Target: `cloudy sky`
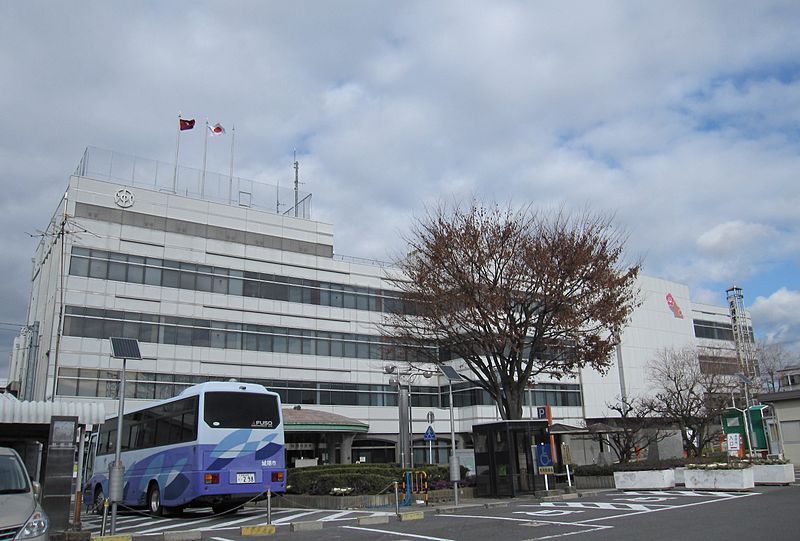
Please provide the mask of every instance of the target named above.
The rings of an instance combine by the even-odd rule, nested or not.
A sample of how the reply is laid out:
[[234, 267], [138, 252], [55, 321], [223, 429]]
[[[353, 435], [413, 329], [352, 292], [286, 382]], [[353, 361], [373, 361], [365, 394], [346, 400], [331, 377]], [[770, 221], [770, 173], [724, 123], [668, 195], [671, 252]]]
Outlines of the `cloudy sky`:
[[[800, 336], [800, 42], [800, 4], [791, 1], [661, 2], [366, 1], [272, 2], [56, 2], [10, 0], [0, 3], [0, 184], [0, 379], [4, 377], [15, 324], [25, 320], [35, 230], [44, 228], [86, 146], [95, 146], [168, 162], [174, 159], [176, 114], [236, 126], [236, 171], [240, 176], [287, 185], [292, 177], [292, 150], [297, 149], [304, 189], [313, 193], [313, 217], [336, 225], [336, 253], [385, 260], [402, 251], [401, 235], [427, 203], [471, 198], [523, 205], [585, 207], [612, 214], [629, 235], [630, 258], [643, 257], [646, 274], [688, 283], [694, 299], [721, 304], [731, 283], [742, 286], [759, 335], [797, 347]], [[180, 163], [200, 168], [203, 138], [199, 130], [185, 134]], [[227, 172], [230, 148], [216, 141], [209, 149], [209, 169]]]

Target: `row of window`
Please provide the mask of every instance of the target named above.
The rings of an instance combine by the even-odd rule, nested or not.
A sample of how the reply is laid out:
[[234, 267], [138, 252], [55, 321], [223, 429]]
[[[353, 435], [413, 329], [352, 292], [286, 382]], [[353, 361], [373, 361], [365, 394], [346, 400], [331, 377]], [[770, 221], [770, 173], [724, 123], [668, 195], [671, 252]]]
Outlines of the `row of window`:
[[224, 227], [153, 215], [137, 212], [130, 209], [123, 210], [78, 202], [75, 211], [76, 217], [142, 228], [157, 231], [163, 231], [202, 238], [262, 247], [285, 251], [314, 255], [329, 258], [333, 256], [333, 247], [329, 245]]
[[[733, 329], [730, 323], [721, 323], [712, 321], [700, 320], [694, 320], [694, 333], [697, 338], [720, 340], [734, 341], [734, 336]], [[753, 340], [753, 331], [749, 326], [747, 330], [751, 340]]]
[[[123, 426], [121, 444], [121, 451], [146, 448], [188, 442], [197, 439], [198, 397], [194, 396], [185, 399], [153, 407], [146, 410], [128, 414], [123, 417]], [[116, 449], [117, 429], [117, 418], [112, 418], [102, 425], [98, 442], [98, 455], [114, 453]]]
[[[248, 382], [264, 385], [268, 389], [280, 395], [281, 401], [287, 404], [382, 406], [398, 406], [397, 387], [389, 385], [360, 384], [248, 378]], [[126, 372], [126, 397], [153, 400], [167, 399], [177, 395], [192, 384], [220, 380], [216, 377], [174, 374], [139, 372]], [[61, 367], [59, 371], [57, 394], [63, 396], [75, 396], [113, 398], [118, 397], [119, 371]], [[533, 405], [549, 404], [553, 406], [581, 406], [581, 385], [569, 384], [538, 384], [533, 392], [525, 392], [524, 405], [529, 406], [532, 397]], [[448, 387], [412, 386], [410, 396], [413, 407], [430, 407], [445, 408], [449, 407]], [[467, 382], [453, 385], [454, 406], [459, 407], [495, 404], [487, 392]]]
[[202, 347], [351, 358], [416, 362], [424, 361], [435, 354], [435, 350], [390, 345], [387, 340], [380, 336], [331, 332], [215, 321], [74, 306], [65, 306], [64, 335], [69, 336], [103, 339], [115, 336], [137, 339], [141, 342]]
[[150, 257], [145, 257], [77, 247], [72, 248], [69, 270], [70, 275], [207, 292], [352, 309], [393, 313], [412, 312], [412, 305], [402, 302], [397, 295], [384, 290], [231, 269]]

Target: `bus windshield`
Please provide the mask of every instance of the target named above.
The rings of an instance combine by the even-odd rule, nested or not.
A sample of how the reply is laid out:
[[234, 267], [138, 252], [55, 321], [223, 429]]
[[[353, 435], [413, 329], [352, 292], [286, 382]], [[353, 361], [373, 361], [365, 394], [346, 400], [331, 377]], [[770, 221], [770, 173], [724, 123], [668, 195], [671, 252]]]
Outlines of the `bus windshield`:
[[213, 428], [276, 428], [279, 423], [278, 401], [275, 396], [261, 394], [233, 392], [207, 392], [205, 396], [204, 419], [207, 425]]

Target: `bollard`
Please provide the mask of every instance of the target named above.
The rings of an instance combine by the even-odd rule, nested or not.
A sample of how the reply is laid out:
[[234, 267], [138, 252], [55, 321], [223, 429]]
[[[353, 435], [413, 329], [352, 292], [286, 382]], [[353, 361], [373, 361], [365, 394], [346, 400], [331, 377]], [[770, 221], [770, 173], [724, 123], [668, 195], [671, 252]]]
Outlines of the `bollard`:
[[106, 531], [106, 523], [108, 515], [108, 499], [104, 499], [103, 504], [103, 513], [101, 525], [101, 536], [104, 536]]
[[399, 515], [399, 496], [398, 483], [399, 482], [395, 481], [394, 482], [395, 501], [396, 515], [400, 516]]
[[269, 487], [267, 492], [268, 500], [267, 509], [268, 513], [267, 520], [268, 518], [267, 524], [272, 524], [271, 519], [271, 487]]

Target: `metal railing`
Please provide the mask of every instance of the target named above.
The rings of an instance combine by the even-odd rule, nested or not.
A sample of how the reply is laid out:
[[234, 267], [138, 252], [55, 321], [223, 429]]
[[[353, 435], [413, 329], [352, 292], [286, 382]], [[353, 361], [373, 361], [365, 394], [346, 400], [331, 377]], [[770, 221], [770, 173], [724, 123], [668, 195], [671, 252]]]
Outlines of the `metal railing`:
[[74, 175], [78, 176], [121, 183], [179, 195], [190, 198], [240, 207], [252, 208], [270, 213], [311, 219], [311, 193], [299, 192], [297, 208], [295, 213], [295, 195], [293, 189], [264, 183], [257, 181], [188, 167], [134, 156], [94, 147], [87, 147]]

